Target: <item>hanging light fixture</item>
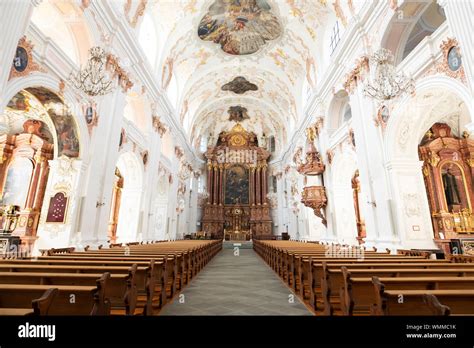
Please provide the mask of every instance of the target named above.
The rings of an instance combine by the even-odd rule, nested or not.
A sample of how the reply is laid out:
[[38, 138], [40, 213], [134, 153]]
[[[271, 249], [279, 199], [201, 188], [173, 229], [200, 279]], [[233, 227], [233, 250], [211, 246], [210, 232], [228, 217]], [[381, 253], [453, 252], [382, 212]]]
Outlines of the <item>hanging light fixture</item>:
[[414, 79], [406, 77], [403, 73], [397, 73], [394, 64], [393, 66], [394, 57], [390, 50], [383, 48], [381, 48], [372, 55], [370, 59], [371, 71], [371, 77], [364, 86], [364, 91], [365, 95], [377, 100], [382, 104], [399, 96], [405, 93], [414, 93]]
[[86, 64], [77, 74], [71, 73], [69, 79], [74, 87], [81, 90], [88, 95], [93, 97], [100, 96], [110, 93], [113, 89], [113, 82], [106, 71], [107, 55], [105, 50], [98, 46], [94, 46], [89, 51], [89, 58]]

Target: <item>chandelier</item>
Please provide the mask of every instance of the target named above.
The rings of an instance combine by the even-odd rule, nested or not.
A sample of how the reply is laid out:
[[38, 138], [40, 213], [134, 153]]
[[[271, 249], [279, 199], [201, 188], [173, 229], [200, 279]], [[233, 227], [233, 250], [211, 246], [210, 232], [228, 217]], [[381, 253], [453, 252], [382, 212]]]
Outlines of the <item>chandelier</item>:
[[405, 93], [414, 93], [414, 80], [405, 76], [403, 73], [397, 73], [394, 64], [393, 66], [394, 57], [390, 50], [383, 48], [381, 48], [372, 55], [370, 59], [372, 75], [371, 78], [364, 87], [364, 91], [365, 95], [377, 100], [382, 104], [399, 96]]
[[93, 97], [100, 96], [110, 93], [112, 90], [112, 81], [106, 72], [107, 54], [101, 47], [98, 46], [90, 48], [89, 52], [89, 58], [86, 64], [77, 74], [71, 73], [69, 79], [74, 87], [81, 90], [88, 95]]

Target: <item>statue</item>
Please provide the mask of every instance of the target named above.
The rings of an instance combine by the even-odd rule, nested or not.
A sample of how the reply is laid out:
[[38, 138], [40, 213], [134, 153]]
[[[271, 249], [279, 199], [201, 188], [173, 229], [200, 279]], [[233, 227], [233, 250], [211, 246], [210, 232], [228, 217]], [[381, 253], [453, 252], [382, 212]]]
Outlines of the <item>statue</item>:
[[442, 176], [446, 200], [448, 207], [448, 208], [453, 206], [454, 205], [459, 205], [461, 204], [461, 200], [458, 188], [456, 181], [456, 177], [452, 174], [452, 172], [451, 168], [448, 168], [446, 173], [443, 173]]
[[265, 134], [266, 133], [262, 133], [262, 135], [260, 141], [260, 147], [266, 148], [267, 146], [267, 138]]

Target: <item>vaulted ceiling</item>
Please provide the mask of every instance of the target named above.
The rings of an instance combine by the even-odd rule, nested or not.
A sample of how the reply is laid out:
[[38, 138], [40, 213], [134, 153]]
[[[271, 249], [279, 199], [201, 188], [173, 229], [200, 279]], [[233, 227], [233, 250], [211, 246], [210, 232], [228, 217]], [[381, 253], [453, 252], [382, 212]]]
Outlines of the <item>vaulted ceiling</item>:
[[[332, 7], [323, 0], [200, 0], [160, 1], [151, 4], [147, 10], [159, 28], [160, 46], [159, 78], [170, 99], [174, 103], [179, 119], [193, 144], [198, 145], [201, 136], [216, 135], [234, 125], [236, 121], [230, 121], [228, 109], [233, 106], [241, 106], [247, 109], [248, 118], [241, 122], [243, 126], [259, 135], [275, 135], [278, 149], [284, 145], [297, 121], [301, 117], [303, 96], [316, 85], [318, 73], [317, 58], [320, 53], [325, 21], [334, 13]], [[256, 85], [258, 90], [247, 90], [227, 88], [223, 91], [222, 86], [231, 83], [238, 76], [242, 81]]]

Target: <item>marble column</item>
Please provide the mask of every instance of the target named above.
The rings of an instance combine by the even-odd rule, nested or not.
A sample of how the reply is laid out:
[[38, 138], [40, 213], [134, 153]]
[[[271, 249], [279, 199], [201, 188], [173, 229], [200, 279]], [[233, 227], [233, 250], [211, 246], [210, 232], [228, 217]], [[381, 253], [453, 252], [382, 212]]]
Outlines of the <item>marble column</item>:
[[217, 164], [214, 164], [213, 167], [213, 173], [214, 181], [213, 179], [214, 195], [213, 204], [216, 205], [218, 204], [218, 183], [219, 179], [218, 174], [218, 169]]
[[267, 192], [267, 165], [264, 165], [262, 169], [262, 203], [265, 204], [267, 203], [267, 198], [266, 200]]
[[220, 183], [219, 188], [220, 192], [219, 197], [219, 205], [223, 205], [224, 203], [224, 186], [223, 177], [224, 167], [221, 163], [219, 166], [219, 181]]
[[211, 204], [212, 204], [213, 198], [213, 183], [212, 178], [213, 180], [213, 174], [212, 163], [209, 163], [208, 166], [207, 186], [207, 190], [209, 195], [208, 199], [208, 203]]
[[256, 173], [257, 181], [257, 189], [255, 190], [255, 194], [257, 198], [257, 205], [259, 205], [262, 203], [261, 196], [261, 187], [260, 174], [262, 170], [261, 166], [259, 165], [258, 164], [257, 171], [257, 175]]

